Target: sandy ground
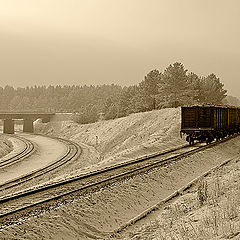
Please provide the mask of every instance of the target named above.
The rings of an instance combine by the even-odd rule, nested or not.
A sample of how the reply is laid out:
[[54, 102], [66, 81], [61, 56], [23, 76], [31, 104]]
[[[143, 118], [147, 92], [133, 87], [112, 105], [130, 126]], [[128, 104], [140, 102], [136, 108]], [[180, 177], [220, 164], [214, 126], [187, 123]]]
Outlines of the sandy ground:
[[[5, 168], [1, 169], [0, 172], [0, 183], [3, 183], [7, 181], [28, 173], [43, 167], [50, 163], [51, 162], [61, 157], [66, 151], [66, 146], [62, 143], [56, 140], [47, 137], [30, 135], [31, 134], [22, 134], [24, 133], [20, 134], [19, 135], [35, 143], [37, 147], [37, 151], [32, 155], [28, 158], [24, 159], [24, 160]], [[18, 141], [13, 141], [13, 144], [15, 144], [17, 148], [17, 149], [21, 148], [20, 144], [16, 142]]]
[[64, 169], [60, 168], [49, 176], [51, 177], [46, 177], [46, 181], [56, 181], [59, 179], [65, 179], [74, 175], [78, 175], [82, 173], [106, 167], [113, 164], [132, 159], [152, 153], [162, 151], [175, 146], [186, 144], [185, 139], [181, 139], [179, 134], [180, 128], [180, 108], [176, 109], [165, 109], [142, 113], [133, 114], [127, 117], [106, 121], [97, 122], [97, 123], [81, 125], [70, 121], [64, 122], [56, 122], [42, 123], [37, 120], [34, 124], [35, 132], [37, 133], [69, 139], [79, 144], [82, 149], [82, 153], [78, 161], [72, 162], [66, 165]]
[[[178, 162], [168, 167], [157, 169], [111, 185], [94, 193], [90, 193], [85, 196], [76, 196], [63, 204], [58, 208], [45, 213], [41, 216], [29, 219], [19, 225], [9, 227], [9, 228], [0, 232], [0, 238], [4, 239], [107, 239], [110, 232], [151, 206], [155, 204], [200, 174], [229, 158], [235, 157], [239, 157], [240, 152], [239, 148], [240, 144], [240, 137], [234, 139], [215, 147], [196, 154]], [[118, 239], [122, 239], [121, 235]]]
[[158, 240], [162, 239], [171, 240], [177, 239], [181, 240], [190, 239], [213, 240], [222, 239], [231, 239], [235, 240], [240, 239], [240, 213], [239, 209], [240, 201], [240, 157], [238, 155], [227, 164], [213, 171], [209, 175], [198, 181], [197, 185], [184, 192], [184, 194], [167, 204], [162, 208], [153, 212], [143, 219], [126, 229], [115, 238], [119, 239], [126, 240], [132, 239], [139, 240]]
[[134, 158], [151, 153], [156, 152], [179, 145], [186, 144], [185, 139], [181, 139], [179, 134], [180, 128], [180, 108], [175, 109], [170, 108], [166, 109], [158, 110], [148, 112], [133, 114], [129, 116], [117, 119], [88, 124], [83, 125], [71, 122], [64, 122], [36, 123], [35, 128], [36, 132], [60, 137], [72, 140], [89, 148], [92, 153], [95, 153], [96, 158], [95, 161], [89, 161], [89, 167], [93, 164], [98, 164], [99, 168], [103, 164], [117, 162]]
[[0, 158], [4, 157], [6, 155], [12, 151], [13, 149], [13, 145], [11, 141], [6, 137], [2, 136], [0, 136]]

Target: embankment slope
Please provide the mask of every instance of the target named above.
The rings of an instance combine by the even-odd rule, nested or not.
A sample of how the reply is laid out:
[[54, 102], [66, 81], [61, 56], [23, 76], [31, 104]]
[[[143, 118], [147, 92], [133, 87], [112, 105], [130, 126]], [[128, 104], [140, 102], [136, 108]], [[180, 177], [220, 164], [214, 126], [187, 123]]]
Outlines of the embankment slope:
[[142, 155], [163, 150], [167, 148], [186, 143], [185, 139], [181, 139], [179, 134], [180, 128], [180, 108], [167, 108], [165, 109], [148, 112], [132, 114], [129, 116], [112, 120], [98, 122], [90, 124], [79, 124], [72, 122], [60, 122], [38, 123], [35, 126], [36, 132], [69, 139], [79, 143], [87, 144], [90, 148], [94, 149], [96, 156], [96, 162], [105, 162], [125, 160], [131, 158], [135, 158]]

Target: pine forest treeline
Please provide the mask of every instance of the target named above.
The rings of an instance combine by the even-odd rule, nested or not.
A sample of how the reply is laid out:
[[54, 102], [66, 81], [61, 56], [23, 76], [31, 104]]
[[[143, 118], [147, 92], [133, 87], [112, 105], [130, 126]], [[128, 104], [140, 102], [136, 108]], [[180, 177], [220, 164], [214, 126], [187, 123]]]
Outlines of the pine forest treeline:
[[107, 119], [112, 119], [126, 116], [132, 113], [148, 111], [169, 107], [176, 107], [184, 105], [201, 104], [221, 104], [226, 96], [226, 90], [218, 77], [213, 73], [205, 77], [200, 77], [186, 69], [182, 63], [177, 62], [170, 65], [162, 72], [156, 69], [149, 72], [141, 82], [137, 85], [127, 87], [123, 87], [116, 85], [86, 86], [37, 86], [21, 88], [16, 89], [10, 86], [0, 87], [0, 111], [9, 111], [16, 112], [20, 111], [33, 112], [73, 112], [77, 122], [82, 123], [89, 123], [97, 121], [100, 115]]

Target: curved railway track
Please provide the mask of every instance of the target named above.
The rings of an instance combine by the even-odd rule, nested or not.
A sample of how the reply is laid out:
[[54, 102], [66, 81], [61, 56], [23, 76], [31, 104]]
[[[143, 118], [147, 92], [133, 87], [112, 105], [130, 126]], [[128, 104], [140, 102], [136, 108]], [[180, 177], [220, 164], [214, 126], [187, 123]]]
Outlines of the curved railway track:
[[36, 146], [30, 141], [26, 139], [19, 136], [14, 136], [14, 138], [16, 138], [22, 142], [23, 142], [24, 146], [24, 149], [20, 152], [11, 157], [7, 158], [2, 158], [2, 161], [0, 158], [0, 169], [7, 167], [24, 159], [27, 157], [28, 157], [34, 153], [36, 149]]
[[81, 149], [79, 145], [69, 140], [61, 139], [62, 138], [57, 138], [51, 137], [53, 138], [64, 143], [67, 147], [67, 152], [60, 158], [54, 161], [42, 168], [38, 169], [26, 174], [14, 179], [8, 181], [2, 184], [0, 184], [0, 191], [2, 191], [13, 187], [30, 180], [43, 175], [58, 168], [64, 164], [78, 157], [81, 153]]
[[[81, 191], [81, 195], [90, 190], [98, 189], [103, 186], [121, 179], [135, 175], [141, 172], [150, 170], [157, 167], [162, 167], [167, 165], [205, 149], [215, 146], [218, 142], [207, 145], [198, 144], [191, 146], [183, 146], [165, 152], [154, 154], [127, 162], [111, 166], [74, 177], [73, 178], [42, 186], [35, 188], [29, 189], [7, 196], [0, 198], [0, 222], [1, 228], [8, 225], [16, 222], [19, 218], [28, 216], [32, 214], [31, 212], [36, 212], [33, 214], [38, 214], [45, 209], [48, 209], [51, 205], [56, 206], [62, 202], [64, 202], [69, 195], [79, 194]], [[220, 141], [221, 143], [239, 135], [236, 135]], [[61, 199], [58, 204], [57, 202], [57, 200]]]

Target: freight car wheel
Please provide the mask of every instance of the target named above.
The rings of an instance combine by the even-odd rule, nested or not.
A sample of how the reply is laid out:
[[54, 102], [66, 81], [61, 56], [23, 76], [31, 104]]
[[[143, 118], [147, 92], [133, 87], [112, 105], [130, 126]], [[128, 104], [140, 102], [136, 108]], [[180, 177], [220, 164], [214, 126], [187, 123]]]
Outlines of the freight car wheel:
[[214, 141], [214, 138], [212, 136], [208, 136], [206, 139], [206, 143], [207, 145]]
[[192, 136], [187, 136], [186, 139], [187, 142], [189, 142], [189, 145], [193, 145], [194, 143], [194, 138], [190, 137]]

